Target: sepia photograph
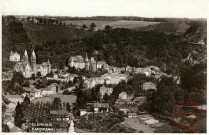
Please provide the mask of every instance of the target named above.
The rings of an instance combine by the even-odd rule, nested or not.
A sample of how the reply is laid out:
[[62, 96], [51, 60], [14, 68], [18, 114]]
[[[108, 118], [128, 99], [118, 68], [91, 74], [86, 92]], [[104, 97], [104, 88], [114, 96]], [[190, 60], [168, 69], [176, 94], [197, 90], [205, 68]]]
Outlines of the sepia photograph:
[[207, 21], [209, 1], [203, 0], [88, 0], [1, 0], [1, 7], [1, 65], [1, 87], [0, 91], [1, 97], [1, 133], [109, 133], [203, 133], [207, 134]]

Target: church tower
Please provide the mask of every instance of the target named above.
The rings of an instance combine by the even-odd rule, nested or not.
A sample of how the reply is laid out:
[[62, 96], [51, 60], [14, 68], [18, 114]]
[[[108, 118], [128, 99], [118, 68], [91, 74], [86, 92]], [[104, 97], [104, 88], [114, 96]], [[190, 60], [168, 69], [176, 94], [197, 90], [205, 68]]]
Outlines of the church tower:
[[47, 73], [50, 73], [51, 71], [51, 64], [48, 58], [47, 65]]
[[86, 71], [89, 71], [90, 64], [88, 59], [87, 52], [86, 54], [85, 63], [85, 67]]
[[31, 66], [33, 71], [37, 70], [36, 69], [36, 56], [34, 50], [33, 51], [31, 57]]
[[23, 62], [28, 62], [28, 55], [26, 49], [23, 56]]

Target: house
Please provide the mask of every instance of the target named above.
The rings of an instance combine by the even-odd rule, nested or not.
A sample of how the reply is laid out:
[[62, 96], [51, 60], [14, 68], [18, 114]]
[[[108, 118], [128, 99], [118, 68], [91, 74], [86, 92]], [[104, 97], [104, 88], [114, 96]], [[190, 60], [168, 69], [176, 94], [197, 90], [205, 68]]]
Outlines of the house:
[[151, 70], [151, 74], [154, 75], [159, 75], [161, 71], [159, 68], [160, 67], [154, 66], [149, 66], [149, 67]]
[[9, 60], [13, 62], [19, 62], [20, 60], [20, 54], [16, 53], [18, 52], [13, 52], [11, 51], [10, 55]]
[[97, 69], [101, 69], [106, 63], [105, 61], [98, 61], [97, 64]]
[[5, 95], [5, 97], [13, 103], [17, 104], [18, 102], [21, 103], [23, 102], [24, 98], [23, 96], [19, 95]]
[[95, 87], [96, 83], [97, 82], [93, 79], [95, 78], [86, 78], [84, 82], [84, 85], [86, 89], [90, 89], [94, 87]]
[[12, 109], [9, 108], [8, 110], [7, 108], [4, 115], [10, 117], [8, 118], [12, 118], [14, 114], [14, 109], [16, 108]]
[[137, 103], [137, 106], [144, 104], [146, 101], [146, 97], [136, 97], [133, 99], [133, 103], [134, 101], [136, 105]]
[[119, 95], [119, 99], [123, 99], [123, 100], [127, 99], [127, 93], [125, 92], [121, 92]]
[[132, 72], [133, 70], [133, 68], [127, 65], [125, 68], [125, 71], [128, 72]]
[[137, 114], [135, 113], [128, 113], [127, 116], [129, 118], [137, 117]]
[[104, 80], [105, 85], [106, 84], [111, 84], [111, 79], [107, 78]]
[[153, 71], [149, 68], [147, 67], [143, 69], [142, 73], [146, 75], [146, 77], [150, 77], [152, 72]]
[[106, 93], [109, 97], [110, 93], [111, 95], [113, 91], [113, 88], [105, 87], [103, 84], [102, 88], [101, 86], [99, 91], [100, 95], [100, 98], [103, 99], [103, 98]]
[[109, 70], [109, 65], [108, 64], [104, 64], [102, 67], [103, 70], [107, 70], [109, 73], [110, 68]]
[[156, 88], [156, 84], [155, 84], [151, 82], [145, 82], [144, 84], [143, 82], [142, 89], [147, 91], [148, 90], [152, 90], [150, 89], [155, 90], [158, 88]]
[[95, 113], [98, 113], [109, 112], [109, 103], [101, 103], [95, 102], [97, 103], [87, 103], [87, 111], [93, 112], [92, 111]]
[[34, 88], [24, 87], [22, 88], [24, 89], [27, 96], [31, 98], [32, 97], [33, 98], [42, 97], [41, 90], [38, 90]]
[[87, 110], [85, 109], [79, 109], [80, 115], [81, 116], [85, 115], [86, 113], [87, 115]]
[[133, 72], [137, 74], [138, 73], [143, 73], [144, 69], [145, 68], [135, 68], [134, 66], [133, 71]]
[[74, 86], [67, 88], [69, 92], [73, 90], [75, 90], [75, 86]]
[[48, 86], [49, 87], [51, 88], [51, 94], [54, 94], [59, 92], [60, 91], [60, 87], [57, 83], [53, 83]]

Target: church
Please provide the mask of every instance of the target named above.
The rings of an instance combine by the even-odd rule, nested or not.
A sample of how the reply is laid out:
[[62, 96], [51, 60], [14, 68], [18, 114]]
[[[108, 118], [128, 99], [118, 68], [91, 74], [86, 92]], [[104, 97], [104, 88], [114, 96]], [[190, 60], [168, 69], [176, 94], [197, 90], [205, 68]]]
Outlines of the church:
[[41, 63], [43, 64], [36, 64], [36, 55], [34, 51], [33, 49], [33, 51], [30, 59], [30, 63], [29, 60], [29, 59], [27, 51], [25, 50], [23, 57], [21, 61], [16, 63], [14, 67], [14, 71], [19, 72], [21, 72], [25, 78], [29, 78], [33, 75], [31, 74], [35, 74], [35, 75], [39, 72], [40, 72], [42, 76], [47, 76], [45, 75], [51, 72], [51, 64], [49, 60], [46, 62]]

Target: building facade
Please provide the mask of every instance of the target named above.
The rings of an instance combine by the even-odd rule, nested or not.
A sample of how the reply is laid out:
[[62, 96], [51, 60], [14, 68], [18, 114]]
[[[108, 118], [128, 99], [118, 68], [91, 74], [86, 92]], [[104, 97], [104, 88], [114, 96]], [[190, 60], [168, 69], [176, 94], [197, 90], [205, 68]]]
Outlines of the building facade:
[[96, 69], [101, 69], [105, 64], [106, 66], [106, 62], [104, 61], [100, 61], [96, 62], [96, 61], [92, 56], [91, 59], [89, 59], [87, 53], [86, 54], [85, 60], [81, 55], [75, 56], [71, 56], [69, 60], [68, 61], [68, 66], [70, 67], [74, 67], [76, 69], [85, 69], [87, 71], [91, 71], [95, 72], [98, 70]]
[[9, 60], [13, 62], [19, 62], [20, 60], [20, 54], [19, 54], [16, 52], [13, 53], [12, 50], [10, 54]]
[[19, 72], [21, 72], [22, 73], [24, 77], [29, 78], [30, 78], [32, 74], [36, 74], [35, 75], [39, 72], [40, 72], [42, 76], [47, 76], [45, 75], [51, 72], [51, 64], [49, 60], [46, 62], [41, 63], [43, 64], [37, 64], [36, 61], [36, 55], [34, 51], [32, 53], [31, 58], [29, 63], [29, 59], [27, 51], [25, 50], [22, 60], [22, 61], [16, 63], [14, 67], [14, 71]]

